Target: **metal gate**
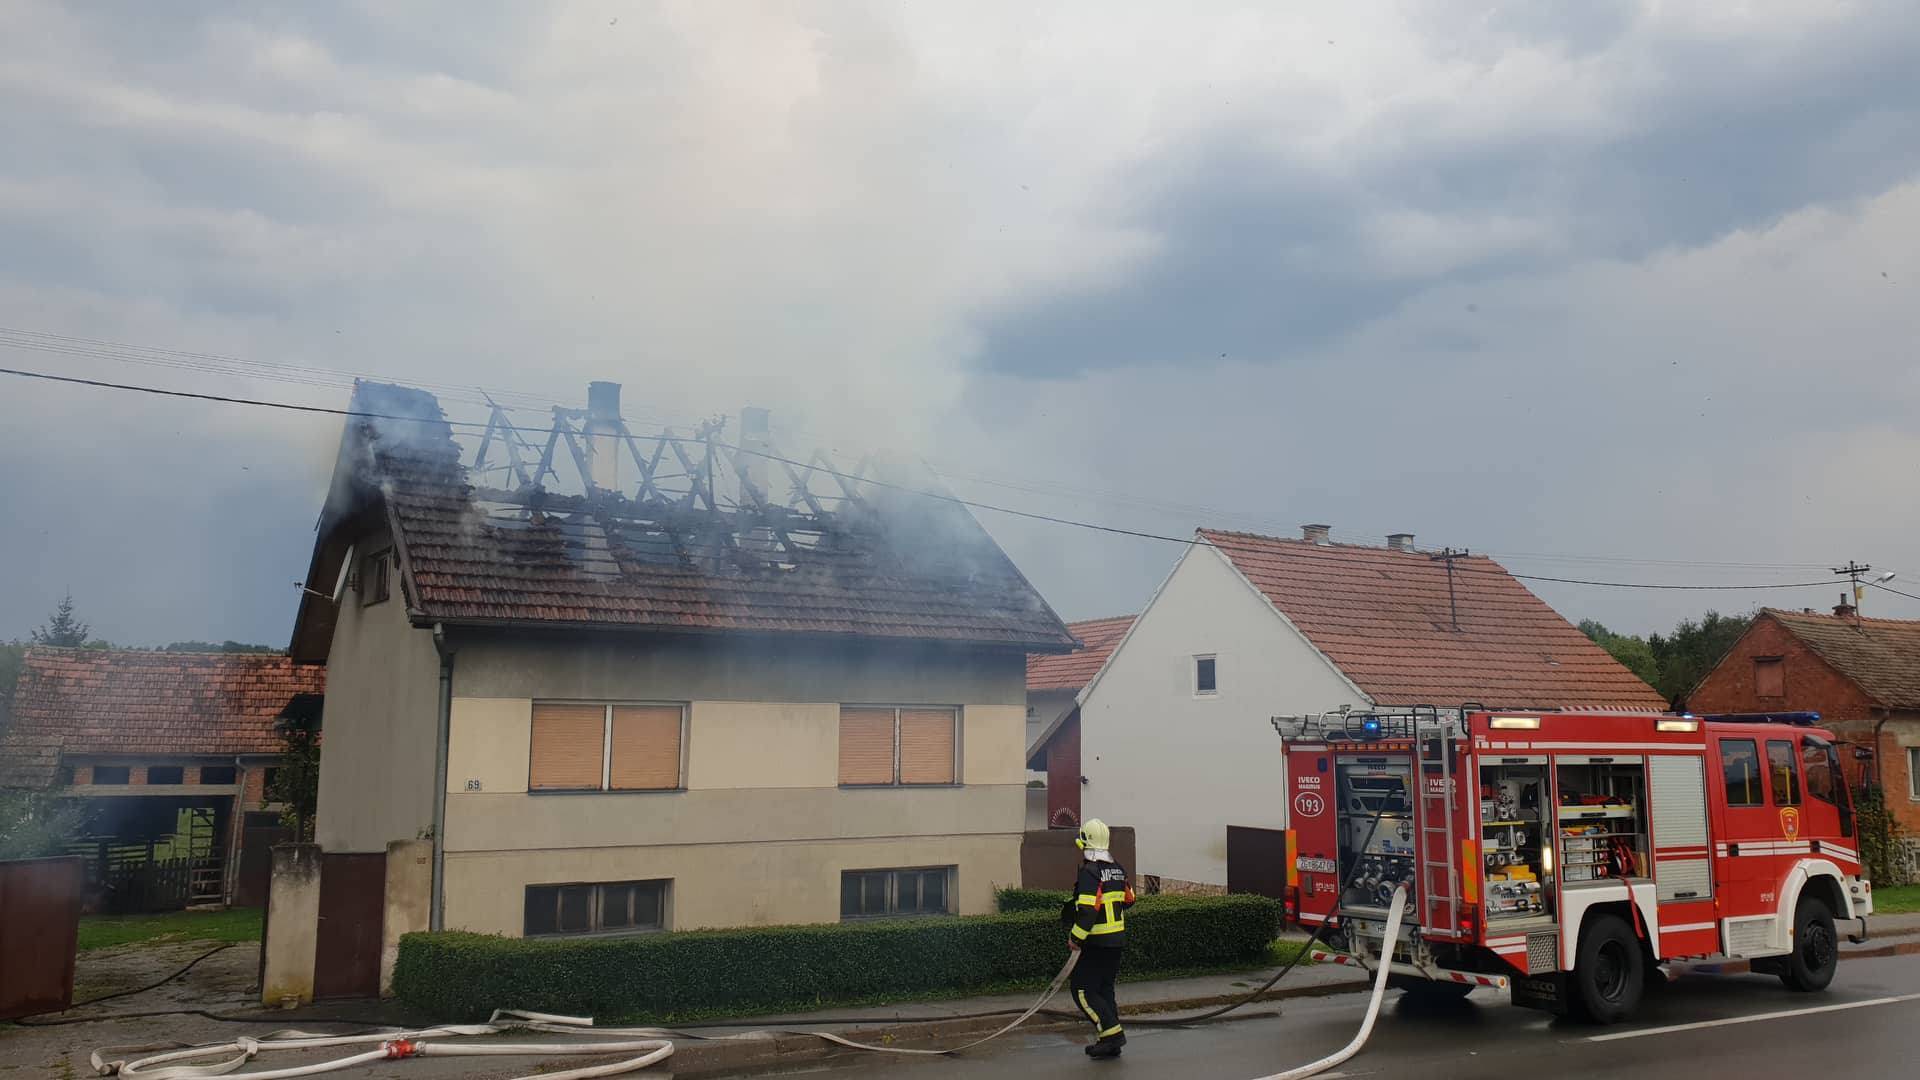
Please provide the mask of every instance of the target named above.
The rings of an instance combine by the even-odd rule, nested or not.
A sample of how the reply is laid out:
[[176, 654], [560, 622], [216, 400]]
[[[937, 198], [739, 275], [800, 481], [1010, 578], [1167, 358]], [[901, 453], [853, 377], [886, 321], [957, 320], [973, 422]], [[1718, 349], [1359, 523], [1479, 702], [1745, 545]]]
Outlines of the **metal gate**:
[[378, 995], [385, 892], [385, 853], [364, 854], [326, 854], [322, 856], [314, 983], [315, 998], [370, 997]]
[[0, 862], [0, 975], [0, 1020], [64, 1009], [71, 1004], [77, 944], [77, 929], [85, 878], [83, 859], [67, 856], [53, 858]]

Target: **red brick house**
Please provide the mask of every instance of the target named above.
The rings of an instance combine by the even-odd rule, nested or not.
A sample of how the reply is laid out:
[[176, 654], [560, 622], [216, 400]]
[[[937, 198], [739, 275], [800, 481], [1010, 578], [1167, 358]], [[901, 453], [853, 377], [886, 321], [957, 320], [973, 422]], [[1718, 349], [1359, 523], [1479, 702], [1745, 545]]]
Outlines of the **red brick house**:
[[1026, 670], [1029, 718], [1028, 769], [1046, 772], [1046, 825], [1055, 828], [1077, 828], [1080, 822], [1080, 768], [1077, 694], [1093, 680], [1133, 623], [1135, 616], [1129, 615], [1068, 623], [1068, 629], [1082, 646], [1069, 654], [1029, 654]]
[[85, 802], [89, 811], [87, 843], [95, 861], [90, 870], [99, 906], [120, 910], [228, 903], [255, 905], [264, 902], [268, 843], [279, 837], [278, 814], [265, 806], [266, 777], [281, 757], [274, 719], [298, 697], [310, 701], [324, 692], [324, 669], [295, 665], [285, 655], [205, 654], [33, 647], [24, 656], [10, 724], [0, 735], [0, 787], [47, 790]]
[[1685, 700], [1693, 712], [1812, 711], [1859, 752], [1851, 755], [1855, 783], [1878, 783], [1890, 808], [1910, 833], [1920, 833], [1920, 621], [1863, 618], [1844, 606], [1835, 614], [1764, 609], [1730, 651]]

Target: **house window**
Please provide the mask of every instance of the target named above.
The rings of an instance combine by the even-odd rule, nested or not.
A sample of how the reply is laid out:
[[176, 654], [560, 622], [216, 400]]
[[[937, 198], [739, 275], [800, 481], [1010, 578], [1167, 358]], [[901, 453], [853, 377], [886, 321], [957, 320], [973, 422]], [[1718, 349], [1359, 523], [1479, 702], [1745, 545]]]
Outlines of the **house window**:
[[1749, 739], [1721, 739], [1720, 744], [1724, 782], [1728, 805], [1736, 807], [1756, 807], [1763, 804], [1763, 799], [1756, 741]]
[[180, 766], [149, 766], [146, 771], [146, 782], [150, 785], [178, 785], [183, 783], [184, 777], [184, 769]]
[[650, 931], [664, 930], [670, 880], [659, 880], [526, 886], [524, 908], [524, 932], [525, 936]]
[[859, 870], [844, 871], [842, 875], [842, 920], [952, 914], [950, 903], [956, 867]]
[[236, 781], [237, 775], [236, 766], [202, 766], [199, 772], [201, 785], [233, 785]]
[[529, 784], [530, 791], [678, 790], [682, 784], [682, 756], [686, 710], [684, 705], [639, 705], [544, 703], [533, 707]]
[[1781, 740], [1769, 740], [1767, 744], [1769, 773], [1774, 806], [1798, 806], [1801, 801], [1797, 762], [1793, 742]]
[[846, 786], [948, 785], [958, 783], [957, 769], [958, 709], [946, 707], [842, 707], [839, 732], [839, 782]]
[[380, 603], [390, 598], [390, 588], [391, 550], [368, 555], [363, 562], [361, 589], [363, 606]]
[[1784, 663], [1781, 657], [1754, 658], [1753, 663], [1755, 692], [1757, 696], [1765, 698], [1780, 698], [1785, 696], [1784, 685]]
[[268, 767], [263, 772], [263, 797], [271, 800], [274, 796], [281, 772], [280, 767]]
[[1213, 695], [1217, 693], [1217, 657], [1210, 655], [1194, 657], [1194, 693], [1198, 696]]
[[1909, 779], [1910, 799], [1920, 800], [1920, 748], [1908, 748], [1907, 753]]
[[130, 768], [126, 766], [103, 766], [97, 765], [92, 768], [92, 783], [98, 785], [127, 785], [130, 781]]

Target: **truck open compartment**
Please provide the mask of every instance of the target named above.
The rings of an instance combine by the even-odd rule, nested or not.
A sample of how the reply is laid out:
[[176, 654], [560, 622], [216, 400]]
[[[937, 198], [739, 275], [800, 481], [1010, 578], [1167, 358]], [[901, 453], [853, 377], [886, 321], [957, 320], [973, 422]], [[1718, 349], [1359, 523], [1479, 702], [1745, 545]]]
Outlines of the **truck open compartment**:
[[1336, 769], [1339, 794], [1339, 854], [1342, 883], [1341, 906], [1384, 910], [1390, 903], [1396, 884], [1415, 881], [1416, 831], [1412, 798], [1412, 764], [1410, 758], [1381, 756], [1342, 761]]
[[1549, 913], [1552, 908], [1551, 877], [1547, 853], [1551, 840], [1551, 796], [1545, 757], [1482, 765], [1479, 780], [1480, 820], [1480, 848], [1486, 913], [1489, 920], [1511, 920]]
[[1557, 759], [1556, 830], [1559, 845], [1558, 872], [1564, 885], [1650, 876], [1645, 768], [1640, 758], [1562, 756]]

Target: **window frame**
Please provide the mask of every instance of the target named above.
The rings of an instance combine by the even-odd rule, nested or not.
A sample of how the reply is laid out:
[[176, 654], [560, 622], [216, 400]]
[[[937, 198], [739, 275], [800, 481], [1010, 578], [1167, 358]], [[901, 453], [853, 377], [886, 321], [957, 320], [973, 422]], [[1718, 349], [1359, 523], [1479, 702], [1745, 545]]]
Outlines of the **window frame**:
[[[1195, 698], [1217, 698], [1219, 694], [1218, 653], [1194, 654], [1192, 658], [1192, 676], [1191, 685], [1192, 693]], [[1211, 677], [1211, 687], [1202, 688], [1201, 672], [1203, 665], [1207, 665], [1207, 669]]]
[[1920, 747], [1906, 747], [1906, 753], [1909, 775], [1909, 797], [1911, 801], [1920, 802]]
[[[178, 765], [148, 765], [145, 772], [145, 784], [156, 786], [180, 786], [186, 783], [185, 767]], [[165, 777], [170, 775], [171, 779], [156, 779], [154, 775], [157, 770]]]
[[390, 599], [393, 563], [393, 548], [388, 548], [365, 555], [362, 561], [360, 599], [362, 608], [383, 603]]
[[[1759, 739], [1744, 738], [1720, 738], [1719, 743], [1719, 767], [1722, 785], [1728, 807], [1742, 809], [1766, 807], [1770, 787], [1768, 775], [1761, 769], [1763, 758]], [[1728, 773], [1729, 759], [1729, 749], [1743, 747], [1750, 751], [1754, 770], [1751, 778], [1741, 782], [1739, 790], [1742, 795], [1751, 790], [1754, 794], [1754, 801], [1736, 801], [1736, 790], [1733, 777]]]
[[[1758, 698], [1777, 700], [1786, 698], [1785, 677], [1785, 665], [1783, 656], [1754, 656], [1752, 660], [1754, 694]], [[1761, 672], [1764, 670], [1771, 673], [1771, 680], [1777, 680], [1777, 686], [1763, 689]]]
[[[672, 925], [672, 878], [658, 878], [596, 882], [578, 881], [529, 883], [523, 886], [523, 909], [522, 936], [528, 938], [614, 937], [668, 932]], [[659, 924], [646, 926], [624, 926], [608, 929], [603, 926], [606, 890], [632, 887], [659, 886]], [[529, 929], [529, 919], [535, 890], [553, 890], [554, 924], [559, 925], [559, 911], [564, 895], [563, 890], [589, 888], [588, 913], [589, 928], [584, 930], [568, 930], [534, 931]]]
[[[204, 765], [199, 767], [197, 776], [199, 783], [203, 786], [231, 786], [236, 784], [239, 779], [238, 767], [231, 765]], [[209, 779], [207, 775], [209, 770], [226, 770], [227, 778], [223, 780], [219, 779]]]
[[[964, 787], [963, 762], [964, 707], [957, 705], [923, 704], [896, 705], [860, 703], [843, 703], [839, 706], [841, 718], [848, 711], [892, 711], [893, 754], [892, 779], [884, 783], [851, 783], [837, 776], [838, 786], [845, 789], [879, 790], [902, 788], [922, 789]], [[952, 779], [948, 781], [922, 782], [907, 782], [903, 780], [902, 741], [902, 714], [909, 711], [949, 711], [953, 717]], [[841, 721], [836, 719], [836, 751], [840, 749]]]
[[[1804, 796], [1800, 773], [1799, 758], [1800, 754], [1796, 739], [1767, 739], [1766, 744], [1767, 781], [1766, 786], [1773, 806], [1779, 808], [1804, 806]], [[1790, 801], [1782, 801], [1779, 795], [1777, 764], [1774, 757], [1776, 747], [1785, 751]]]
[[[89, 769], [89, 785], [122, 787], [131, 785], [131, 767], [124, 765], [91, 765]], [[101, 780], [99, 774], [102, 769], [114, 770], [124, 775], [118, 780]]]
[[[954, 917], [958, 908], [956, 896], [958, 873], [957, 864], [902, 867], [844, 868], [841, 872], [841, 922], [864, 922], [888, 920]], [[943, 875], [943, 909], [939, 911], [898, 911], [901, 879], [903, 875], [921, 876], [936, 873]], [[849, 877], [885, 875], [885, 910], [878, 913], [848, 913], [846, 905], [846, 890]]]
[[[607, 701], [552, 699], [536, 699], [531, 706], [536, 710], [543, 705], [568, 706], [599, 706], [602, 710], [601, 753], [600, 773], [598, 787], [563, 788], [534, 786], [533, 742], [535, 735], [530, 713], [526, 791], [532, 795], [648, 794], [683, 792], [687, 790], [690, 702], [662, 701]], [[614, 709], [624, 707], [678, 708], [680, 712], [679, 758], [676, 782], [672, 787], [612, 787], [612, 729]], [[565, 884], [632, 884], [583, 882]]]

